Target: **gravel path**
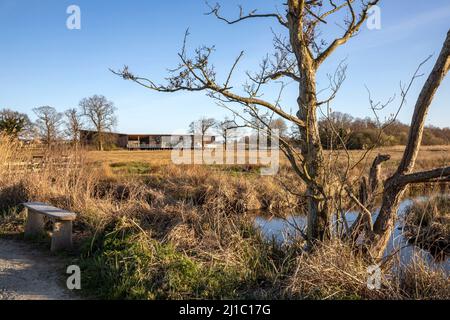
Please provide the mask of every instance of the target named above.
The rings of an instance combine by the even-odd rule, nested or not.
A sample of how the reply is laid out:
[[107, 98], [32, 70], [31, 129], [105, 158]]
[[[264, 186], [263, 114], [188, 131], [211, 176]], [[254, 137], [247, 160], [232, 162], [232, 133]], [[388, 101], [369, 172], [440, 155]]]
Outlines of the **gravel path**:
[[0, 300], [67, 300], [77, 298], [74, 294], [65, 288], [64, 272], [65, 266], [61, 259], [53, 257], [41, 250], [32, 248], [29, 244], [11, 240], [0, 239]]

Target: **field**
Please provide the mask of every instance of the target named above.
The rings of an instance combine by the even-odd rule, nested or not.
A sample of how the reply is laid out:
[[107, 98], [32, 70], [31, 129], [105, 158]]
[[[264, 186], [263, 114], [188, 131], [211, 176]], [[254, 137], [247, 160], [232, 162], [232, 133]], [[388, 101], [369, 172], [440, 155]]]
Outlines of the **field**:
[[[107, 151], [103, 152], [95, 151], [89, 151], [86, 155], [86, 159], [88, 163], [99, 164], [120, 168], [131, 167], [131, 172], [137, 172], [141, 168], [144, 173], [148, 172], [150, 167], [157, 167], [172, 164], [171, 151], [130, 151], [122, 150], [120, 151]], [[352, 164], [358, 161], [364, 156], [363, 160], [360, 164], [356, 166], [352, 173], [355, 176], [360, 176], [368, 173], [372, 161], [377, 154], [387, 154], [391, 155], [391, 160], [385, 163], [384, 168], [385, 175], [392, 173], [400, 161], [404, 150], [403, 146], [390, 147], [372, 150], [368, 152], [361, 150], [353, 150], [349, 151], [350, 158]], [[419, 170], [429, 169], [446, 166], [450, 163], [450, 146], [423, 146], [420, 150], [415, 168]], [[337, 159], [336, 163], [343, 167], [346, 163], [347, 156], [344, 151], [335, 151], [330, 159], [332, 171], [340, 168], [333, 163], [333, 159]], [[283, 153], [280, 152], [280, 168], [289, 168], [289, 164]], [[245, 154], [246, 163], [249, 163], [249, 156], [256, 157], [258, 151], [247, 151]], [[229, 168], [233, 169], [237, 166], [232, 163], [230, 164], [224, 161], [225, 165], [219, 166], [223, 169]], [[326, 152], [326, 156], [330, 156], [330, 152]], [[238, 157], [236, 153], [235, 159]]]
[[[158, 165], [169, 164], [171, 161], [171, 151], [130, 151], [122, 150], [120, 151], [106, 151], [108, 152], [92, 151], [88, 152], [87, 160], [91, 162], [98, 162], [98, 161], [107, 163], [124, 162], [128, 162], [132, 161], [137, 162], [145, 162], [154, 165]], [[440, 163], [444, 164], [450, 162], [450, 146], [423, 146], [419, 152], [418, 165], [420, 168], [427, 167], [427, 163]], [[396, 163], [400, 161], [404, 148], [403, 146], [397, 146], [393, 147], [383, 148], [372, 150], [369, 154], [373, 156], [379, 153], [385, 154], [390, 154], [392, 157], [392, 161]], [[358, 158], [365, 152], [360, 150], [351, 150], [350, 153], [354, 160]]]

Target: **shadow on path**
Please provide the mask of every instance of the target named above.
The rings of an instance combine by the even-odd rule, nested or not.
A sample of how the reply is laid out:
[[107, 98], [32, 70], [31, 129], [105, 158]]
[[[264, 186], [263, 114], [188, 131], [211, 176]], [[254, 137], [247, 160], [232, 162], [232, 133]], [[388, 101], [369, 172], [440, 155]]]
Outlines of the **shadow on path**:
[[13, 240], [0, 239], [0, 300], [68, 300], [77, 299], [76, 295], [65, 287], [64, 271], [66, 267], [62, 260], [38, 249], [32, 248], [29, 244], [20, 242]]

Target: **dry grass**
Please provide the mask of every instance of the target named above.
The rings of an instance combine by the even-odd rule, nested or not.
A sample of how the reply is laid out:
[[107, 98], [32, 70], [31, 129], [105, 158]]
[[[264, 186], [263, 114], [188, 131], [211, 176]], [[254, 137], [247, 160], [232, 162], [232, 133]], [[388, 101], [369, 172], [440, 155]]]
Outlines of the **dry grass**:
[[[104, 152], [92, 151], [87, 153], [86, 158], [86, 162], [101, 165], [109, 164], [113, 166], [120, 165], [124, 166], [131, 163], [140, 164], [148, 169], [146, 173], [155, 168], [164, 167], [172, 164], [171, 155], [171, 151], [114, 151]], [[359, 177], [367, 174], [374, 158], [379, 154], [391, 154], [391, 159], [383, 165], [383, 175], [386, 177], [393, 173], [401, 159], [404, 148], [403, 146], [396, 146], [392, 147], [386, 147], [373, 150], [367, 153], [363, 161], [359, 162], [360, 159], [365, 152], [360, 150], [349, 150], [351, 164], [359, 163], [349, 173], [350, 180], [358, 181]], [[450, 146], [423, 146], [420, 150], [415, 168], [416, 171], [429, 169], [446, 166], [450, 161]], [[326, 157], [330, 162], [330, 171], [337, 171], [342, 170], [346, 165], [346, 155], [344, 151], [336, 151], [331, 154], [326, 150]], [[245, 169], [246, 165], [227, 164], [223, 165], [203, 165], [210, 169], [214, 169], [214, 175], [218, 170], [230, 173], [246, 173]], [[411, 186], [410, 191], [410, 195], [426, 194], [431, 190], [435, 188], [435, 185], [422, 184]], [[281, 152], [280, 155], [280, 166], [282, 173], [287, 171], [290, 172], [290, 164]], [[256, 158], [256, 151], [245, 151], [247, 162], [250, 156]], [[251, 165], [247, 173], [257, 173], [259, 166]], [[447, 192], [449, 184], [443, 184], [441, 192]]]
[[424, 201], [416, 200], [412, 206], [408, 210], [406, 214], [406, 228], [407, 236], [414, 242], [438, 255], [450, 255], [450, 198], [446, 196], [434, 196]]
[[428, 300], [446, 300], [450, 299], [450, 281], [447, 273], [446, 273], [441, 270], [430, 268], [428, 264], [422, 259], [419, 257], [415, 257], [413, 263], [398, 270], [398, 272], [392, 275], [392, 281], [397, 287], [398, 292], [403, 299]]
[[294, 272], [290, 273], [285, 284], [285, 295], [290, 298], [311, 299], [444, 299], [450, 299], [450, 284], [447, 274], [441, 270], [433, 269], [419, 256], [415, 257], [409, 265], [393, 269], [391, 264], [384, 265], [381, 271], [380, 289], [368, 289], [368, 272], [369, 264], [350, 249], [348, 245], [337, 240], [333, 241], [319, 245], [312, 254], [302, 254], [296, 258]]
[[[281, 188], [274, 177], [260, 177], [252, 167], [177, 166], [167, 163], [167, 152], [134, 152], [76, 153], [67, 164], [57, 163], [62, 155], [55, 150], [47, 160], [47, 165], [38, 171], [28, 170], [18, 172], [5, 165], [22, 157], [21, 151], [4, 141], [0, 141], [0, 153], [13, 150], [1, 163], [3, 172], [0, 178], [1, 231], [20, 232], [24, 217], [19, 215], [18, 204], [24, 201], [42, 201], [77, 212], [79, 215], [74, 227], [78, 252], [74, 253], [82, 266], [86, 287], [102, 298], [177, 299], [216, 298], [322, 298], [336, 299], [409, 298], [448, 298], [448, 282], [443, 274], [433, 272], [426, 268], [412, 270], [406, 269], [397, 276], [387, 274], [380, 291], [371, 291], [366, 288], [367, 264], [344, 244], [334, 242], [318, 247], [314, 254], [303, 253], [301, 240], [285, 247], [264, 241], [255, 229], [248, 210], [259, 208], [278, 210], [299, 205], [296, 198]], [[134, 165], [128, 165], [132, 153]]]
[[[132, 161], [137, 162], [143, 162], [148, 163], [154, 166], [165, 165], [171, 163], [171, 151], [107, 151], [103, 152], [95, 151], [90, 151], [87, 155], [87, 161], [92, 162], [110, 163], [123, 162], [128, 162]], [[450, 146], [422, 146], [419, 153], [417, 164], [417, 168], [420, 169], [430, 168], [437, 165], [444, 165], [450, 161]], [[391, 159], [392, 167], [399, 162], [402, 156], [404, 148], [403, 146], [396, 146], [394, 147], [389, 147], [376, 149], [370, 152], [368, 158], [369, 164], [378, 153], [389, 154], [393, 157]], [[353, 160], [358, 159], [365, 152], [358, 150], [351, 150], [350, 154]], [[282, 157], [282, 163], [287, 164], [286, 158]], [[252, 152], [246, 152], [247, 157]]]
[[367, 279], [368, 275], [367, 271], [368, 265], [364, 260], [354, 255], [349, 246], [338, 241], [329, 243], [325, 243], [317, 247], [312, 254], [306, 254], [300, 255], [296, 260], [295, 265], [295, 270], [287, 281], [286, 292], [287, 296], [299, 298], [312, 299], [367, 299], [396, 298], [396, 293], [390, 288], [391, 284], [385, 281], [383, 290], [369, 290], [367, 286]]

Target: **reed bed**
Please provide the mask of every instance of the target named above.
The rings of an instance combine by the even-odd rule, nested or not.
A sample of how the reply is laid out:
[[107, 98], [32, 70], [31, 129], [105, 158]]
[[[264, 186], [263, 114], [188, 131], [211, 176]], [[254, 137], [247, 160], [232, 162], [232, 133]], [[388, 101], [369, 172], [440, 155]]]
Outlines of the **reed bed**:
[[[294, 239], [290, 245], [266, 241], [254, 226], [251, 210], [262, 209], [282, 213], [289, 209], [302, 207], [297, 199], [280, 185], [277, 177], [259, 177], [251, 167], [177, 166], [165, 163], [128, 165], [117, 160], [100, 162], [89, 160], [90, 155], [82, 151], [72, 151], [67, 158], [68, 150], [53, 150], [46, 155], [45, 165], [38, 168], [15, 169], [6, 164], [30, 158], [29, 152], [14, 142], [1, 138], [0, 143], [1, 166], [0, 185], [0, 235], [21, 235], [24, 218], [19, 203], [26, 201], [41, 201], [79, 213], [74, 226], [76, 248], [70, 257], [82, 267], [85, 294], [107, 299], [222, 299], [228, 298], [251, 299], [428, 299], [449, 298], [448, 281], [445, 273], [431, 270], [424, 266], [407, 268], [395, 274], [386, 269], [380, 290], [367, 290], [367, 264], [362, 258], [354, 254], [347, 245], [336, 240], [323, 244], [311, 253], [303, 252], [303, 239]], [[280, 177], [292, 174], [282, 170]]]

